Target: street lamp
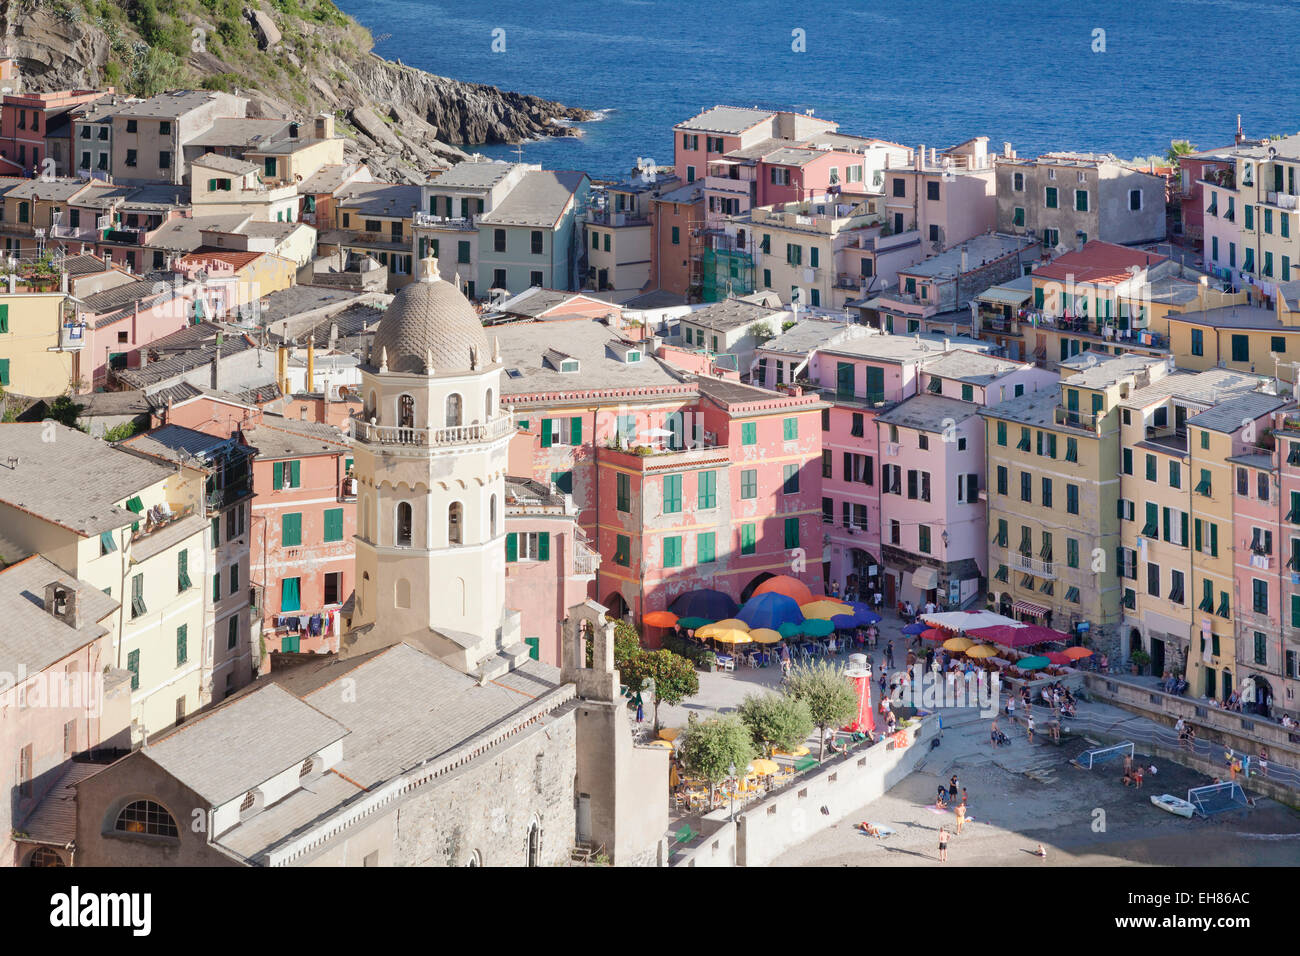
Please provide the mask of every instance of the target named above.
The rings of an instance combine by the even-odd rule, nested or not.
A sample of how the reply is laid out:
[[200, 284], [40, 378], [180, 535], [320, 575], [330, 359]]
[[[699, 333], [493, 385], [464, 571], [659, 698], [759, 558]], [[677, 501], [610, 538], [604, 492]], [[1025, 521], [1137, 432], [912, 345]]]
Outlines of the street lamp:
[[736, 775], [737, 771], [733, 760], [729, 767], [729, 770], [731, 778], [730, 783], [730, 820], [733, 824], [735, 819], [734, 812], [734, 804], [735, 792], [737, 784]]

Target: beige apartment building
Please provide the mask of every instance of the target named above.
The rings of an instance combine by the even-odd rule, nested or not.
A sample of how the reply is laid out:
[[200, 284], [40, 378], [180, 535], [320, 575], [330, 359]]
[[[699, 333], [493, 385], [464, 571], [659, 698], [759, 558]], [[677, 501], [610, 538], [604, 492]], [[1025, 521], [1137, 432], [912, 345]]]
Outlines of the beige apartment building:
[[247, 113], [248, 100], [228, 93], [213, 91], [175, 91], [161, 94], [139, 102], [123, 104], [112, 116], [112, 171], [114, 182], [121, 184], [160, 182], [180, 185], [190, 180], [184, 161], [183, 147], [192, 139], [207, 130], [217, 118], [244, 118]]

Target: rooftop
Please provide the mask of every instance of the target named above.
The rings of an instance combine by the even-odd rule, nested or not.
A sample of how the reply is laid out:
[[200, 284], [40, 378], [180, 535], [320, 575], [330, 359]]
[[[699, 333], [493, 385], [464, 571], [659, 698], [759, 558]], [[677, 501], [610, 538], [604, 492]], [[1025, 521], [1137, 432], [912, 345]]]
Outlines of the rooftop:
[[166, 424], [149, 432], [134, 436], [121, 442], [120, 447], [170, 461], [202, 467], [212, 453], [234, 441], [231, 437], [220, 437], [174, 424]]
[[759, 350], [803, 355], [815, 348], [820, 348], [856, 334], [866, 335], [868, 327], [844, 322], [818, 318], [804, 318], [797, 321], [795, 325], [759, 346]]
[[[108, 633], [110, 629], [99, 623], [119, 608], [119, 603], [98, 588], [79, 580], [38, 554], [0, 570], [0, 610], [6, 625], [0, 632], [0, 671], [12, 675], [25, 671], [29, 674], [38, 673]], [[44, 608], [46, 586], [56, 582], [77, 594], [82, 626], [76, 629]]]
[[[1025, 237], [996, 234], [988, 234], [975, 237], [953, 248], [924, 260], [920, 263], [899, 270], [900, 275], [939, 279], [950, 278], [975, 270], [986, 264], [1034, 246], [1035, 240]], [[962, 264], [963, 254], [966, 258], [965, 269]]]
[[996, 347], [994, 343], [981, 341], [962, 336], [950, 337], [929, 333], [916, 333], [911, 335], [893, 334], [882, 334], [850, 338], [821, 347], [821, 353], [879, 360], [895, 363], [915, 362], [937, 357], [953, 349], [959, 349], [987, 352]]
[[993, 406], [982, 408], [979, 413], [984, 416], [1011, 421], [1024, 425], [1056, 427], [1056, 412], [1060, 402], [1059, 388], [1051, 387], [1030, 392], [1018, 397], [1007, 399]]
[[700, 113], [684, 122], [677, 124], [678, 129], [729, 134], [739, 134], [774, 116], [774, 111], [752, 108], [741, 108], [725, 106], [715, 106]]
[[[1103, 389], [1131, 376], [1138, 376], [1166, 363], [1166, 359], [1130, 353], [1119, 355], [1096, 355], [1090, 351], [1061, 362], [1061, 380], [1071, 386], [1092, 389]], [[1073, 374], [1067, 374], [1067, 370], [1078, 370]]]
[[147, 248], [155, 248], [173, 251], [189, 252], [199, 248], [205, 243], [201, 231], [233, 232], [249, 218], [248, 214], [238, 213], [237, 214], [188, 218], [182, 217], [172, 219], [160, 226], [144, 244]]
[[507, 197], [490, 212], [478, 217], [478, 223], [552, 228], [556, 226], [586, 179], [586, 174], [581, 172], [548, 170], [528, 172]]
[[[172, 469], [133, 456], [73, 428], [55, 423], [0, 423], [0, 502], [37, 516], [87, 538], [137, 521], [137, 515], [117, 505], [172, 475]], [[53, 428], [53, 440], [46, 440], [47, 425]], [[12, 467], [8, 466], [11, 458], [17, 461]]]
[[235, 175], [242, 175], [258, 171], [257, 165], [248, 161], [225, 156], [214, 153], [207, 153], [191, 161], [191, 166], [206, 169], [210, 169]]
[[922, 431], [942, 434], [952, 424], [958, 424], [978, 414], [980, 405], [945, 396], [923, 393], [906, 399], [888, 411], [877, 416], [877, 422]]
[[467, 188], [488, 189], [502, 181], [515, 169], [527, 165], [500, 161], [470, 161], [462, 162], [443, 172], [428, 183], [429, 188], [437, 189], [450, 188]]
[[951, 379], [971, 384], [988, 385], [1000, 377], [1018, 369], [1025, 368], [1024, 364], [1015, 361], [965, 349], [956, 349], [935, 360], [926, 363], [924, 370], [930, 376]]
[[184, 145], [188, 147], [223, 147], [248, 148], [264, 142], [268, 142], [288, 129], [290, 120], [267, 118], [235, 118], [223, 117], [215, 119], [208, 129], [187, 141]]
[[1071, 278], [1077, 283], [1087, 283], [1103, 285], [1113, 285], [1132, 278], [1133, 274], [1129, 270], [1146, 270], [1166, 260], [1164, 256], [1098, 240], [1090, 240], [1079, 250], [1065, 253], [1034, 271], [1033, 276], [1064, 281]]
[[299, 194], [321, 194], [332, 193], [339, 189], [353, 176], [366, 167], [356, 164], [333, 164], [323, 166], [312, 175], [297, 185]]
[[572, 321], [563, 325], [562, 338], [565, 352], [580, 360], [580, 372], [566, 373], [553, 370], [543, 359], [543, 353], [554, 345], [557, 335], [556, 326], [545, 323], [524, 322], [491, 327], [487, 330], [491, 338], [499, 338], [503, 365], [507, 373], [502, 390], [504, 395], [554, 391], [561, 392], [643, 386], [680, 384], [681, 380], [650, 354], [646, 354], [640, 362], [627, 365], [610, 347], [622, 339], [602, 324], [592, 321]]
[[[359, 216], [375, 216], [400, 219], [409, 218], [420, 206], [421, 186], [373, 182], [351, 184], [336, 200], [336, 208], [352, 210]], [[363, 224], [357, 222], [352, 228], [357, 229]]]
[[1288, 398], [1261, 392], [1251, 392], [1231, 399], [1188, 419], [1186, 424], [1217, 432], [1232, 434], [1242, 428], [1246, 422], [1256, 420], [1291, 403]]
[[1285, 326], [1280, 322], [1274, 309], [1255, 305], [1236, 305], [1182, 313], [1170, 313], [1167, 317], [1168, 321], [1216, 328], [1261, 330], [1276, 329], [1292, 330], [1296, 327]]
[[216, 99], [219, 94], [211, 91], [190, 91], [182, 90], [162, 93], [145, 100], [123, 104], [117, 111], [117, 116], [130, 117], [177, 118]]
[[1175, 370], [1149, 385], [1134, 390], [1119, 403], [1122, 407], [1144, 408], [1169, 398], [1179, 398], [1200, 404], [1213, 405], [1229, 397], [1252, 391], [1259, 386], [1260, 377], [1230, 370], [1214, 368], [1198, 372], [1187, 370]]
[[697, 310], [681, 317], [680, 321], [717, 331], [729, 331], [748, 326], [754, 322], [770, 318], [783, 313], [783, 309], [773, 308], [748, 301], [741, 298], [732, 297]]
[[346, 451], [350, 445], [347, 437], [338, 429], [331, 425], [265, 414], [261, 425], [244, 428], [242, 433], [246, 444], [257, 449], [261, 460], [289, 459], [323, 454], [336, 455]]

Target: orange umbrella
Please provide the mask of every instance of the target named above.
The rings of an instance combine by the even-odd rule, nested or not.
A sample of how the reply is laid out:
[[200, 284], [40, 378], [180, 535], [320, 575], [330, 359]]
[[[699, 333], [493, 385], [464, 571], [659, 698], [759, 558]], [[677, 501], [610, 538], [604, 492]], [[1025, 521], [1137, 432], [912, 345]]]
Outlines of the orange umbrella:
[[664, 610], [650, 612], [644, 615], [643, 620], [646, 624], [657, 627], [673, 627], [679, 620], [677, 615], [670, 611]]
[[794, 577], [787, 575], [781, 575], [769, 578], [761, 583], [754, 591], [754, 595], [772, 592], [778, 593], [791, 598], [799, 605], [811, 602], [813, 598], [809, 587]]
[[1079, 646], [1075, 646], [1068, 648], [1062, 652], [1065, 656], [1074, 660], [1082, 659], [1092, 656], [1094, 652], [1091, 649]]

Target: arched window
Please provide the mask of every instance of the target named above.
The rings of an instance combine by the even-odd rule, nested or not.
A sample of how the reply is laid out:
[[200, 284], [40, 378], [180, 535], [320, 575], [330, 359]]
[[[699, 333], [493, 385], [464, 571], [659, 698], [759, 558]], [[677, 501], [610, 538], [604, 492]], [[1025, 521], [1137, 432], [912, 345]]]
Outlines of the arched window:
[[411, 396], [405, 394], [399, 397], [398, 404], [398, 426], [402, 428], [415, 428], [415, 399]]
[[397, 580], [395, 587], [395, 606], [403, 609], [411, 607], [411, 587], [410, 582], [407, 578], [402, 578]]
[[365, 409], [365, 416], [367, 420], [377, 415], [377, 396], [375, 391], [371, 389]]
[[497, 500], [494, 493], [490, 498], [490, 537], [494, 538], [497, 533]]
[[169, 812], [159, 804], [150, 800], [138, 800], [125, 805], [117, 816], [114, 829], [121, 832], [178, 838], [179, 834], [177, 824]]
[[453, 393], [447, 396], [446, 405], [446, 426], [451, 427], [460, 426], [462, 423], [462, 397], [457, 393]]
[[459, 502], [454, 502], [449, 506], [448, 517], [448, 545], [461, 545], [463, 541], [463, 505]]
[[493, 389], [490, 388], [486, 390], [485, 399], [485, 418], [490, 419], [494, 413], [493, 401], [494, 397]]
[[395, 542], [397, 546], [409, 547], [412, 543], [413, 525], [413, 510], [411, 504], [407, 502], [398, 503], [395, 534]]
[[362, 613], [368, 599], [367, 595], [370, 578], [368, 572], [363, 572], [361, 585], [357, 592], [356, 607], [358, 614]]
[[537, 867], [541, 865], [541, 829], [539, 821], [535, 819], [529, 825], [527, 836], [527, 854], [526, 865], [530, 867]]
[[466, 867], [482, 867], [482, 858], [480, 852], [474, 849], [471, 853], [465, 864]]
[[[28, 867], [66, 867], [66, 863], [60, 854], [52, 848], [40, 846], [29, 856]], [[469, 865], [479, 865], [477, 862]]]

